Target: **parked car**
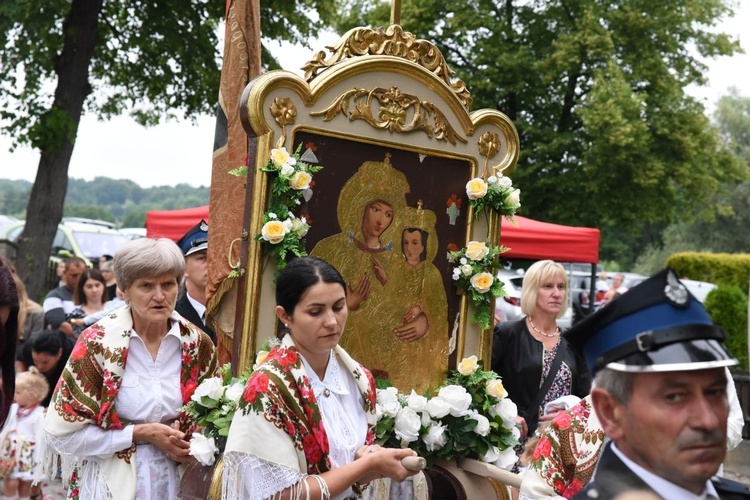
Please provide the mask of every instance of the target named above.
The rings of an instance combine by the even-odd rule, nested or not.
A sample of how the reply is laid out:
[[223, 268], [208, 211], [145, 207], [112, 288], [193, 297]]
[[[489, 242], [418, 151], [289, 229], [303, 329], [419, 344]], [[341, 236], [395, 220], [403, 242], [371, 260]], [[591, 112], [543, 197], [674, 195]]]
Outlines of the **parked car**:
[[523, 270], [520, 269], [516, 270], [500, 270], [497, 277], [503, 282], [504, 289], [507, 295], [506, 297], [496, 298], [495, 313], [502, 321], [511, 321], [519, 319], [524, 316], [521, 310], [521, 294], [523, 279]]
[[[82, 218], [64, 217], [59, 225], [54, 238], [48, 265], [48, 276], [47, 283], [49, 287], [56, 286], [58, 279], [56, 272], [58, 264], [62, 259], [74, 256], [82, 258], [90, 268], [98, 262], [99, 257], [105, 254], [114, 255], [129, 239], [117, 230], [115, 224], [109, 222]], [[25, 226], [25, 221], [18, 221], [10, 226], [6, 231], [5, 236], [0, 238], [16, 243]]]
[[698, 281], [687, 279], [679, 279], [686, 287], [690, 292], [693, 295], [702, 303], [706, 300], [705, 299], [709, 292], [717, 287], [717, 285], [709, 282]]

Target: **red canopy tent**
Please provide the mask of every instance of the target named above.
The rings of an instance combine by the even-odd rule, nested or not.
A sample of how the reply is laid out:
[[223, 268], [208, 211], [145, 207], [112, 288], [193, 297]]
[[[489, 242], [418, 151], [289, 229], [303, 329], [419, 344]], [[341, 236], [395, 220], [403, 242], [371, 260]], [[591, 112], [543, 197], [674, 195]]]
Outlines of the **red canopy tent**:
[[187, 231], [200, 222], [201, 219], [208, 221], [209, 217], [209, 205], [198, 207], [178, 210], [148, 211], [146, 214], [146, 236], [152, 238], [166, 237], [175, 241], [179, 240]]
[[530, 259], [534, 260], [549, 259], [561, 262], [598, 263], [599, 253], [600, 233], [599, 229], [567, 226], [537, 221], [523, 217], [515, 216], [517, 227], [503, 216], [500, 243], [511, 250], [501, 256], [508, 259]]

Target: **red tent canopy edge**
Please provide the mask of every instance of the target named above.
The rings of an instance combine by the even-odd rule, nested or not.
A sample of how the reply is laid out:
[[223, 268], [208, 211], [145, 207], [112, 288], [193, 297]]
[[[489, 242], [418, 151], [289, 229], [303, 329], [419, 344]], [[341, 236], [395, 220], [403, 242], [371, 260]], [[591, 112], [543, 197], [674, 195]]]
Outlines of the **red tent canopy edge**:
[[177, 241], [190, 229], [202, 219], [209, 223], [209, 205], [204, 206], [177, 210], [147, 211], [146, 216], [146, 236], [150, 238], [158, 238], [165, 237]]
[[599, 255], [600, 233], [599, 229], [593, 228], [567, 226], [533, 220], [524, 217], [516, 216], [515, 220], [517, 227], [503, 216], [500, 238], [500, 244], [511, 249], [507, 253], [501, 254], [503, 258], [529, 259], [533, 260], [550, 259], [561, 262], [592, 263], [598, 263]]

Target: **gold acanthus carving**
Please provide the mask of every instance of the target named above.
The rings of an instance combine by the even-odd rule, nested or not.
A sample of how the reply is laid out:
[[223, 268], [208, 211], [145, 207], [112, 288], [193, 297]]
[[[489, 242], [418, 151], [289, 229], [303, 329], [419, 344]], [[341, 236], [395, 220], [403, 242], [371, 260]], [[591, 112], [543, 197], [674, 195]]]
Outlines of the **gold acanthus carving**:
[[322, 71], [345, 59], [365, 55], [385, 55], [403, 58], [420, 65], [448, 84], [466, 109], [470, 108], [472, 98], [463, 81], [458, 79], [452, 82], [451, 78], [455, 73], [448, 65], [438, 48], [432, 43], [423, 39], [417, 39], [413, 34], [406, 32], [398, 25], [392, 25], [385, 29], [380, 27], [374, 29], [361, 27], [350, 30], [333, 46], [326, 47], [332, 54], [330, 58], [326, 59], [326, 51], [319, 51], [315, 57], [307, 62], [302, 68], [305, 72], [305, 79], [310, 82]]
[[[350, 121], [360, 119], [365, 121], [374, 128], [400, 133], [410, 132], [419, 130], [425, 132], [429, 137], [437, 140], [446, 141], [454, 145], [459, 141], [466, 144], [466, 139], [458, 135], [451, 126], [443, 113], [433, 103], [421, 100], [416, 96], [403, 93], [395, 86], [389, 89], [377, 88], [371, 90], [355, 88], [340, 95], [324, 110], [310, 113], [311, 116], [323, 116], [325, 121], [329, 121], [339, 114], [347, 116]], [[406, 124], [408, 111], [413, 108], [413, 115], [410, 122]], [[350, 110], [352, 101], [356, 102], [354, 109]], [[372, 109], [377, 102], [377, 109]]]
[[286, 143], [286, 126], [295, 123], [297, 114], [297, 110], [293, 102], [288, 97], [281, 97], [279, 98], [275, 98], [270, 108], [271, 115], [279, 126], [281, 127], [281, 133], [276, 145], [277, 149], [281, 147]]

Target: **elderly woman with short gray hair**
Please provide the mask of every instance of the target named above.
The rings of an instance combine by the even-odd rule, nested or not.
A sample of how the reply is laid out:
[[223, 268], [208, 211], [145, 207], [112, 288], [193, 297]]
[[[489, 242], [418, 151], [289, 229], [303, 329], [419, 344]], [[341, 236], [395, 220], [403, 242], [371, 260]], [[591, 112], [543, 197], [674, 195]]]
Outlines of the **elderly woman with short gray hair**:
[[43, 464], [49, 474], [56, 470], [57, 457], [61, 458], [63, 478], [69, 489], [76, 489], [80, 498], [147, 499], [174, 499], [179, 486], [178, 465], [192, 459], [189, 455], [189, 437], [196, 424], [176, 409], [188, 402], [197, 385], [215, 373], [216, 361], [213, 344], [208, 336], [174, 311], [180, 281], [184, 273], [184, 256], [172, 240], [143, 238], [130, 242], [118, 252], [114, 260], [114, 269], [118, 286], [123, 292], [126, 304], [85, 330], [80, 336], [57, 386], [45, 420], [45, 439], [47, 447]]

